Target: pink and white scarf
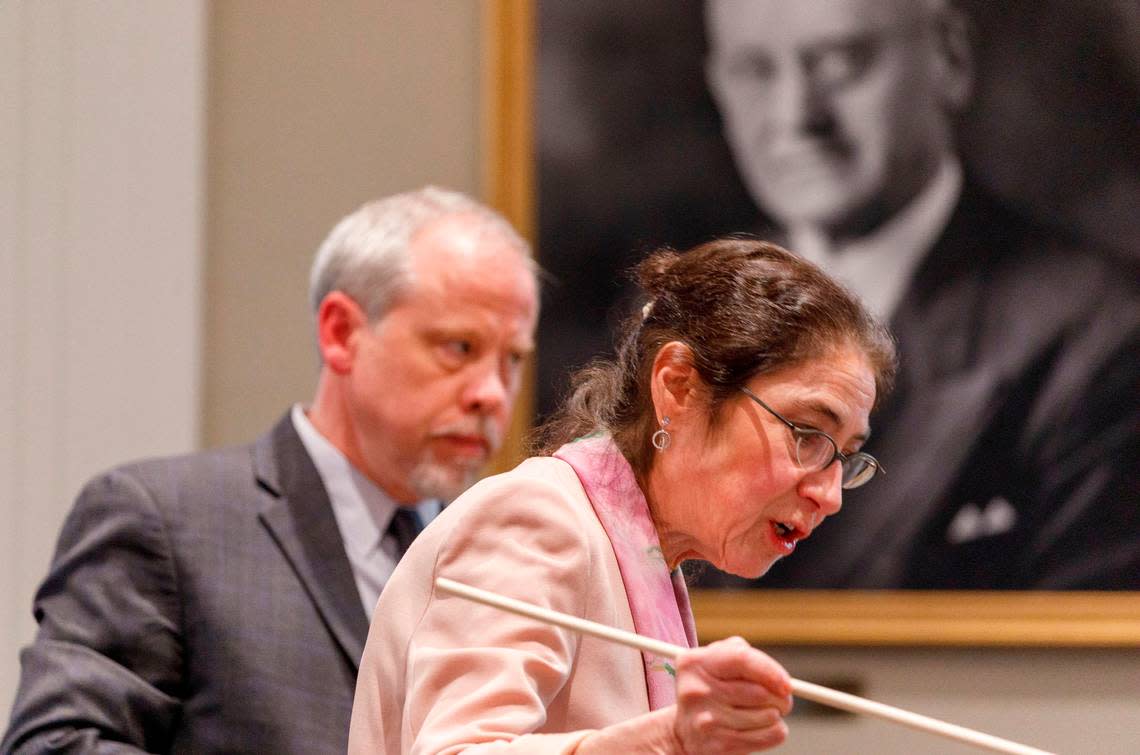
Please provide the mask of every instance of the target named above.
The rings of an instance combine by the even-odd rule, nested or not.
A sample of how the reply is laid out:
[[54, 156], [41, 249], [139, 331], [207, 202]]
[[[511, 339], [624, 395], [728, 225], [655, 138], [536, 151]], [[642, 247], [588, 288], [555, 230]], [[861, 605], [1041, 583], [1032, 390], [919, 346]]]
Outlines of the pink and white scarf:
[[[669, 571], [646, 500], [626, 459], [608, 435], [594, 435], [563, 446], [553, 455], [569, 464], [575, 471], [614, 549], [637, 633], [684, 647], [697, 647], [696, 631], [686, 586], [680, 569]], [[675, 670], [669, 660], [643, 651], [650, 710], [668, 707], [676, 701]]]

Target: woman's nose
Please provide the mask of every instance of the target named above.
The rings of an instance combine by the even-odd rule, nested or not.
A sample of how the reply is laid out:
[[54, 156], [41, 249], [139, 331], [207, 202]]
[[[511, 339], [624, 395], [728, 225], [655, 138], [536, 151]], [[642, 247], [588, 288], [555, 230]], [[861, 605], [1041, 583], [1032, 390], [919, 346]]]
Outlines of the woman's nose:
[[824, 517], [832, 515], [840, 511], [842, 504], [842, 467], [838, 459], [831, 464], [820, 470], [806, 474], [800, 482], [800, 494], [804, 497], [815, 502]]

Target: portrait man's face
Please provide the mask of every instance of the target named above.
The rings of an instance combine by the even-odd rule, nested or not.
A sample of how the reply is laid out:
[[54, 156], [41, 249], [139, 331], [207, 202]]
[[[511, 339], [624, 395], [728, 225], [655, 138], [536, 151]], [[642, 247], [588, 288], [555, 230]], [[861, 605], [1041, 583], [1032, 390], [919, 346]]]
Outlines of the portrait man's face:
[[707, 69], [711, 87], [725, 120], [728, 139], [743, 179], [758, 204], [781, 225], [815, 227], [834, 237], [863, 235], [898, 210], [931, 179], [941, 157], [951, 149], [949, 115], [968, 95], [969, 77], [964, 26], [932, 0], [709, 0], [706, 17], [711, 51]]

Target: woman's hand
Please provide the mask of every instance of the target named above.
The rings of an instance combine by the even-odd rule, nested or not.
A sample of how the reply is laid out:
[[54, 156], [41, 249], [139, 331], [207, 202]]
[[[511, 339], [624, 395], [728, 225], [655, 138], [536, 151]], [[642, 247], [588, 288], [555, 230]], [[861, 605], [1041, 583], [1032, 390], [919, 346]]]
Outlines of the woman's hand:
[[753, 648], [742, 638], [734, 637], [687, 651], [677, 659], [677, 701], [673, 732], [681, 752], [691, 755], [702, 753], [746, 753], [779, 745], [785, 740], [788, 730], [783, 718], [792, 708], [790, 675], [769, 656]]

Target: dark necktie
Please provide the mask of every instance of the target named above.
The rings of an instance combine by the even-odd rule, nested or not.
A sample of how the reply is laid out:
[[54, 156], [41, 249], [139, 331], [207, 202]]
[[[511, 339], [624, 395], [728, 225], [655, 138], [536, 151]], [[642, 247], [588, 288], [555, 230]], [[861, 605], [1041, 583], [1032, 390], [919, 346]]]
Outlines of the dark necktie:
[[396, 541], [401, 556], [406, 552], [411, 543], [423, 528], [420, 518], [415, 510], [398, 506], [387, 531]]

